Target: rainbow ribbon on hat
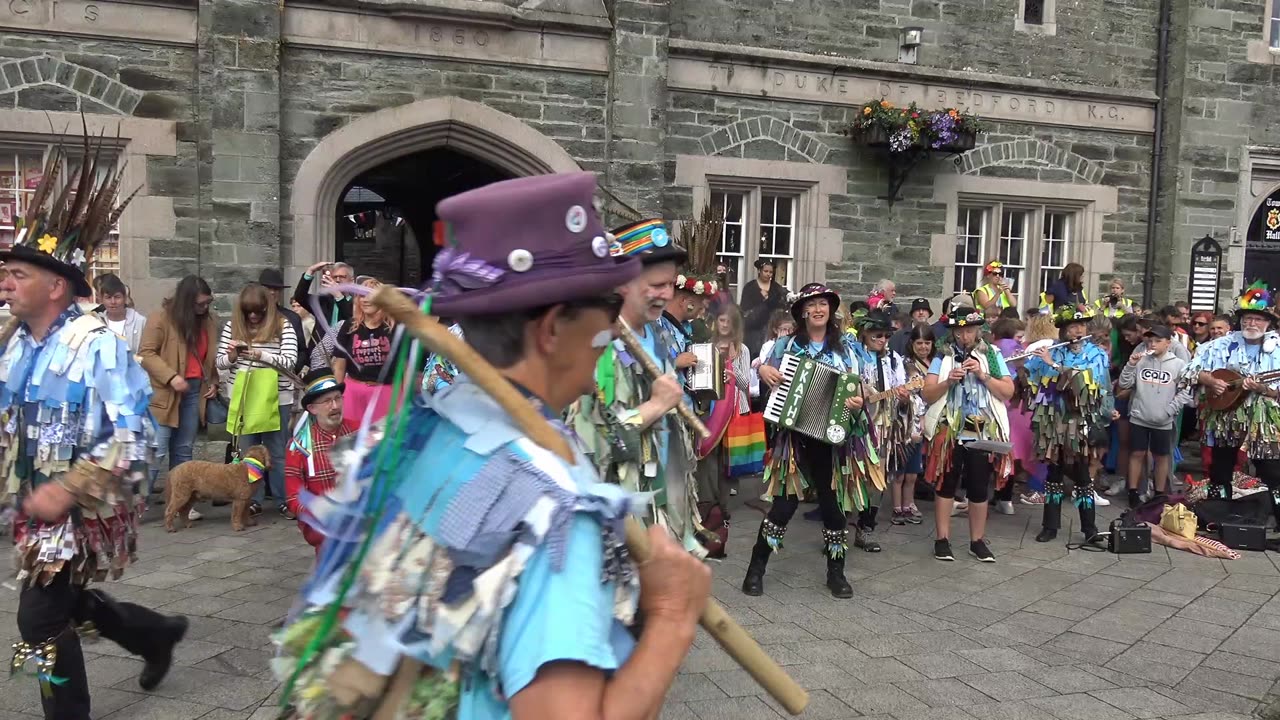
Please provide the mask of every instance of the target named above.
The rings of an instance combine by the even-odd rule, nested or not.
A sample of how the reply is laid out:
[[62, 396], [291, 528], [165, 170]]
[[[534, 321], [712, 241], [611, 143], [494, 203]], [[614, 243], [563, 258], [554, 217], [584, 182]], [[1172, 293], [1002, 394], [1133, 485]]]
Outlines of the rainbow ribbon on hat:
[[245, 465], [248, 479], [251, 484], [260, 480], [266, 475], [266, 466], [261, 462], [254, 458], [243, 458], [240, 462]]
[[611, 248], [611, 254], [615, 256], [631, 256], [653, 248], [664, 247], [670, 243], [670, 236], [662, 220], [654, 219], [642, 222], [618, 235]]

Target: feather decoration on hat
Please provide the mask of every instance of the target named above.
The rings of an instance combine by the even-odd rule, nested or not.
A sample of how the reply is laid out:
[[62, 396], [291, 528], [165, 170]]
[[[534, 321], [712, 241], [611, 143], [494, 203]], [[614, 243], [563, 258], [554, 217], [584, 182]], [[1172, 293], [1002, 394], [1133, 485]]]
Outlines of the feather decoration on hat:
[[14, 246], [47, 255], [50, 259], [82, 274], [88, 268], [102, 242], [106, 240], [122, 212], [137, 194], [137, 190], [117, 204], [116, 200], [125, 172], [124, 162], [113, 172], [100, 173], [107, 163], [103, 157], [106, 133], [100, 133], [95, 143], [89, 132], [86, 119], [82, 112], [82, 152], [79, 169], [63, 181], [62, 172], [64, 163], [69, 164], [70, 156], [61, 142], [49, 152], [40, 181], [32, 195], [25, 214], [17, 223], [17, 234]]
[[1273, 295], [1265, 280], [1256, 280], [1239, 297], [1238, 310], [1245, 311], [1267, 312], [1273, 307]]
[[723, 231], [723, 218], [709, 203], [704, 205], [699, 218], [686, 220], [681, 223], [680, 244], [687, 253], [687, 259], [676, 281], [676, 288], [702, 295], [715, 295], [719, 289], [716, 280], [717, 255]]

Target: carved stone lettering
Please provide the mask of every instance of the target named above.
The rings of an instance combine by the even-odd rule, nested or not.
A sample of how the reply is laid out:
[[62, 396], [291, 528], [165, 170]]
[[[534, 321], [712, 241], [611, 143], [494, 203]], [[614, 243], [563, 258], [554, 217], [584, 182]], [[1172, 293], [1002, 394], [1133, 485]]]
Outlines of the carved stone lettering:
[[990, 119], [1092, 127], [1144, 133], [1153, 132], [1154, 112], [1150, 104], [1101, 102], [1062, 97], [1055, 98], [1036, 92], [991, 91], [975, 88], [896, 81], [836, 72], [800, 71], [787, 68], [719, 62], [714, 64], [690, 58], [672, 58], [670, 85], [675, 88], [711, 91], [757, 97], [763, 95], [804, 101], [858, 104], [878, 97], [900, 106], [916, 103], [926, 109], [953, 107]]
[[0, 28], [11, 28], [29, 32], [68, 33], [124, 39], [148, 40], [178, 44], [194, 44], [196, 35], [196, 11], [191, 8], [168, 7], [163, 5], [114, 3], [97, 0], [0, 0]]

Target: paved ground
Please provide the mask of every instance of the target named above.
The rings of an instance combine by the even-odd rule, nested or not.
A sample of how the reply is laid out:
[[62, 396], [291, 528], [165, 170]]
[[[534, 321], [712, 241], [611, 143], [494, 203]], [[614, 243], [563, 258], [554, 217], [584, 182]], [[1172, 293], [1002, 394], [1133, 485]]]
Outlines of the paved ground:
[[[772, 561], [763, 598], [747, 598], [738, 590], [759, 513], [745, 507], [735, 509], [729, 558], [717, 566], [716, 596], [811, 693], [811, 720], [868, 717], [904, 720], [1124, 720], [1173, 717], [1185, 720], [1243, 720], [1267, 694], [1280, 691], [1280, 555], [1255, 553], [1230, 563], [1157, 548], [1149, 557], [1066, 551], [1062, 543], [1037, 545], [1038, 509], [1018, 506], [1018, 516], [994, 516], [989, 536], [1000, 562], [982, 566], [966, 556], [947, 564], [931, 559], [931, 524], [886, 530], [883, 554], [852, 553], [848, 571], [857, 595], [852, 600], [834, 601], [825, 589], [817, 525], [796, 518], [784, 553]], [[140, 566], [122, 581], [107, 588], [118, 597], [192, 617], [192, 629], [169, 679], [153, 694], [140, 693], [135, 682], [141, 664], [106, 641], [87, 646], [96, 717], [114, 720], [264, 720], [275, 717], [276, 685], [269, 672], [269, 633], [286, 611], [313, 558], [291, 522], [265, 515], [263, 525], [241, 534], [231, 532], [224, 508], [190, 530], [167, 536], [153, 519], [144, 526]], [[670, 696], [664, 720], [747, 720], [777, 718], [776, 708], [709, 638], [701, 636]], [[38, 690], [32, 679], [0, 681], [0, 720], [38, 717]], [[15, 634], [15, 593], [0, 589], [0, 639], [7, 645]], [[955, 549], [964, 551], [964, 522], [956, 522]]]

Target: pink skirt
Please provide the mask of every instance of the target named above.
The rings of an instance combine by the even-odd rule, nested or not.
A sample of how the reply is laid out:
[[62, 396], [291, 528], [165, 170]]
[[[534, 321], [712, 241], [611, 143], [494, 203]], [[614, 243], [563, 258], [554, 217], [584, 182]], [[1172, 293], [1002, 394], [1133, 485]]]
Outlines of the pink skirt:
[[1031, 414], [1018, 407], [1009, 406], [1008, 415], [1010, 427], [1010, 441], [1013, 446], [1013, 458], [1022, 462], [1027, 469], [1036, 459], [1034, 444], [1034, 437], [1031, 427]]
[[367, 408], [372, 404], [373, 408], [371, 422], [381, 420], [388, 413], [392, 389], [390, 385], [368, 384], [348, 378], [345, 383], [344, 399], [344, 417], [358, 424], [363, 422]]

